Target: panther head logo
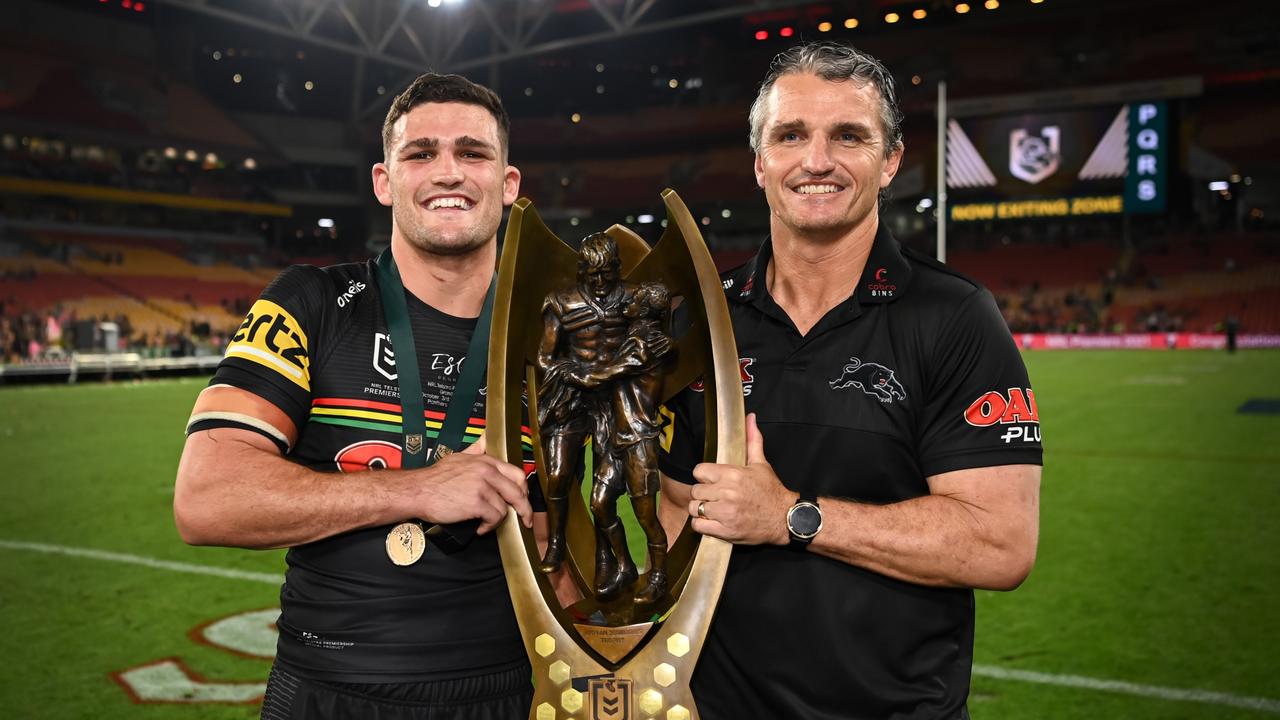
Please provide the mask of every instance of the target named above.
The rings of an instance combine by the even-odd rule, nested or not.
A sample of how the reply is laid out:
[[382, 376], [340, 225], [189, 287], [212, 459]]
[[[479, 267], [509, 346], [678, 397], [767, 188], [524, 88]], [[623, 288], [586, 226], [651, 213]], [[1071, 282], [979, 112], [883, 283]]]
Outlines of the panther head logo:
[[851, 357], [849, 363], [845, 365], [839, 378], [828, 381], [833, 390], [846, 388], [853, 386], [874, 397], [883, 403], [891, 403], [894, 399], [905, 401], [906, 395], [902, 384], [896, 379], [894, 371], [878, 363], [865, 363], [856, 357]]

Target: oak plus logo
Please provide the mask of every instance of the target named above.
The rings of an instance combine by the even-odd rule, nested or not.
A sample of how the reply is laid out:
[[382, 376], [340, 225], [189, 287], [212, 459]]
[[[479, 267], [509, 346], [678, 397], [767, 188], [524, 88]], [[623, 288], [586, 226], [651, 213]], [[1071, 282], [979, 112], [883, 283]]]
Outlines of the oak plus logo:
[[[756, 362], [756, 358], [748, 357], [740, 357], [739, 362], [740, 380], [742, 384], [744, 396], [750, 395], [752, 391], [752, 386], [754, 379], [754, 375], [748, 368]], [[705, 382], [700, 379], [690, 384], [689, 388], [696, 392], [705, 392]]]
[[1026, 442], [1041, 442], [1041, 436], [1037, 409], [1033, 391], [1029, 388], [1024, 389], [1014, 387], [1004, 392], [990, 391], [977, 398], [965, 411], [964, 418], [969, 425], [977, 427], [1008, 426], [1001, 438], [1007, 444], [1015, 440]]

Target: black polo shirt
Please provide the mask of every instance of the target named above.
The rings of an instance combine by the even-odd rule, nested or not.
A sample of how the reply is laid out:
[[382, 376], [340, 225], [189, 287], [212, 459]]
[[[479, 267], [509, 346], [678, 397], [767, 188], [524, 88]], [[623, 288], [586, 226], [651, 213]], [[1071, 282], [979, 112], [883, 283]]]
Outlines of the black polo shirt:
[[[766, 241], [752, 261], [722, 276], [738, 346], [747, 412], [757, 412], [767, 457], [786, 486], [795, 491], [882, 505], [927, 495], [929, 476], [967, 468], [1042, 462], [1038, 416], [1024, 364], [991, 294], [972, 280], [919, 253], [902, 249], [882, 223], [857, 290], [802, 336], [765, 286], [772, 244]], [[974, 619], [972, 590], [931, 588], [904, 582], [812, 553], [799, 553], [777, 546], [739, 546], [734, 549], [723, 593], [691, 687], [704, 720], [759, 718], [957, 718], [963, 712], [970, 682]], [[703, 460], [703, 402], [696, 383], [666, 405], [673, 429], [664, 435], [663, 472], [690, 484], [692, 467]]]

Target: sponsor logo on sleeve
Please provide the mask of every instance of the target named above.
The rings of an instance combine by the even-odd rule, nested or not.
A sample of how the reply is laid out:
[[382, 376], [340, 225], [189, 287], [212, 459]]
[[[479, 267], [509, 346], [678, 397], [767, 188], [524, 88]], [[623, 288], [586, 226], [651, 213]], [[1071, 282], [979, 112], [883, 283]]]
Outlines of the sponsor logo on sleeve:
[[658, 407], [661, 423], [659, 437], [659, 441], [663, 451], [670, 452], [673, 437], [675, 422], [675, 417], [673, 412], [664, 405]]
[[1001, 438], [1007, 444], [1015, 440], [1026, 442], [1041, 442], [1041, 437], [1037, 407], [1033, 391], [1029, 388], [1010, 388], [1006, 392], [990, 391], [977, 398], [965, 411], [964, 418], [969, 425], [977, 427], [1008, 426]]
[[252, 307], [227, 348], [226, 356], [245, 359], [272, 370], [305, 390], [309, 391], [309, 367], [308, 340], [297, 320], [281, 306], [269, 300], [259, 299]]
[[854, 387], [884, 403], [891, 403], [896, 399], [902, 401], [906, 400], [905, 390], [892, 369], [877, 363], [864, 362], [856, 357], [851, 357], [849, 363], [844, 366], [840, 377], [828, 381], [830, 386], [834, 390]]
[[[754, 376], [748, 369], [756, 360], [756, 358], [746, 357], [741, 357], [739, 360], [740, 380], [743, 387], [743, 396], [751, 395]], [[690, 384], [689, 388], [696, 392], [705, 392], [705, 382], [700, 379]]]

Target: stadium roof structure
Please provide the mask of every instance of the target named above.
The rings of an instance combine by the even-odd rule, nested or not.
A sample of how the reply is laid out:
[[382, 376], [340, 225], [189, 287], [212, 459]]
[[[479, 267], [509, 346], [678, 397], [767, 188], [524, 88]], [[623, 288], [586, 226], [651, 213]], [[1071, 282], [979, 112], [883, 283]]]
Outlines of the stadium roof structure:
[[[151, 1], [344, 53], [405, 71], [405, 84], [425, 68], [448, 72], [462, 72], [556, 51], [667, 30], [814, 5], [814, 0], [682, 0], [678, 2], [651, 0], [268, 0], [154, 0]], [[391, 98], [379, 97], [361, 107], [360, 116], [368, 116], [385, 107]]]

